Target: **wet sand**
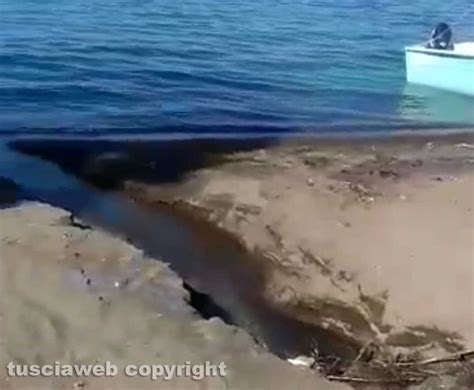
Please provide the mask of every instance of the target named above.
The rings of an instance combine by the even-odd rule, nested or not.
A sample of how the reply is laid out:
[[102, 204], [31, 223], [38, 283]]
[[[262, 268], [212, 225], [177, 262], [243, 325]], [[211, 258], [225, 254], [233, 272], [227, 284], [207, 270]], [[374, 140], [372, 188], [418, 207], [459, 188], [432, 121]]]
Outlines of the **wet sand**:
[[[199, 163], [194, 167], [192, 162], [168, 177], [168, 165], [153, 143], [117, 143], [97, 145], [93, 150], [77, 144], [57, 143], [46, 142], [16, 143], [18, 149], [58, 163], [65, 169], [99, 186], [104, 185], [130, 197], [142, 205], [170, 208], [193, 220], [206, 221], [231, 234], [249, 251], [258, 254], [267, 273], [263, 287], [268, 301], [295, 318], [370, 348], [364, 349], [364, 360], [400, 356], [414, 360], [474, 348], [473, 237], [474, 137], [470, 134], [447, 137], [415, 137], [387, 139], [335, 140], [300, 140], [282, 143], [250, 144], [245, 148], [198, 147]], [[188, 150], [180, 144], [175, 159]], [[436, 383], [421, 388], [440, 388]], [[462, 388], [454, 380], [453, 388]], [[133, 177], [140, 165], [142, 170]]]
[[345, 385], [326, 382], [310, 370], [295, 367], [263, 350], [246, 333], [215, 318], [208, 320], [201, 319], [188, 303], [189, 297], [180, 278], [159, 260], [146, 258], [141, 251], [116, 237], [75, 220], [72, 227], [68, 212], [38, 203], [29, 203], [0, 211], [1, 231], [0, 229], [2, 285], [0, 346], [3, 362], [13, 361], [19, 364], [48, 364], [57, 360], [64, 364], [90, 364], [107, 361], [122, 367], [127, 364], [183, 364], [187, 361], [198, 363], [208, 360], [217, 363], [223, 361], [228, 365], [227, 378], [209, 378], [200, 382], [187, 378], [154, 382], [148, 379], [130, 379], [122, 375], [112, 378], [55, 378], [29, 379], [7, 378], [2, 368], [0, 387], [4, 389], [131, 389], [167, 388], [172, 389], [265, 389], [269, 388], [284, 389], [295, 387], [303, 389], [345, 389]]
[[249, 250], [261, 252], [272, 265], [272, 275], [266, 287], [267, 295], [300, 318], [341, 332], [364, 342], [375, 340], [382, 345], [399, 348], [416, 347], [439, 352], [474, 347], [474, 269], [472, 265], [474, 250], [474, 220], [473, 215], [474, 185], [474, 148], [469, 142], [448, 139], [357, 143], [349, 146], [335, 143], [306, 145], [296, 144], [227, 155], [222, 165], [196, 170], [176, 184], [151, 185], [132, 181], [124, 182], [124, 191], [141, 202], [164, 202], [195, 210], [218, 226], [235, 235]]

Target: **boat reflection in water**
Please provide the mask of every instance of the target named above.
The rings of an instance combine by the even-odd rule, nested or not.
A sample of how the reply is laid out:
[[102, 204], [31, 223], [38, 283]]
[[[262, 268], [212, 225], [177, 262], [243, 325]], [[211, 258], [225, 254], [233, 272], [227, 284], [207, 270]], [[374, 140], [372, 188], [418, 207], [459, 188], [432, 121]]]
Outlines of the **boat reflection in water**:
[[455, 93], [421, 85], [411, 84], [406, 84], [403, 95], [400, 101], [399, 112], [400, 116], [405, 120], [424, 121], [432, 123], [447, 124], [458, 124], [463, 127], [467, 124], [474, 124], [474, 97]]

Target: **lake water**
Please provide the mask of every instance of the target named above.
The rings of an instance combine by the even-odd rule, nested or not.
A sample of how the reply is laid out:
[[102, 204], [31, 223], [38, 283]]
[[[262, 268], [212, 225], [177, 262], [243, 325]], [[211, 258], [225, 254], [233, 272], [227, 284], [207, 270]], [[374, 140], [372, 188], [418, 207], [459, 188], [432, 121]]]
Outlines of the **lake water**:
[[[405, 82], [403, 46], [427, 39], [431, 27], [439, 21], [456, 22], [461, 14], [469, 8], [472, 0], [420, 0], [416, 1], [384, 0], [224, 0], [49, 0], [0, 0], [0, 133], [158, 133], [298, 131], [315, 132], [356, 131], [387, 131], [403, 126], [422, 129], [442, 122], [456, 126], [474, 124], [474, 99], [427, 88], [407, 87]], [[474, 28], [468, 16], [454, 29], [457, 38], [474, 38]]]

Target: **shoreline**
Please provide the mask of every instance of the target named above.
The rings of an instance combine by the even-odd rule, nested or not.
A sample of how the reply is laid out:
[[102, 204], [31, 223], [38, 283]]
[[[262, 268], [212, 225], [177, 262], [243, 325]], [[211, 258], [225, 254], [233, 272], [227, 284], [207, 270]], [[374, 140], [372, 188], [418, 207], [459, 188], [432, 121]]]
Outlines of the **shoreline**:
[[[280, 145], [323, 146], [331, 147], [344, 146], [347, 140], [344, 135], [332, 137], [324, 135], [298, 134], [291, 133], [284, 137], [277, 133], [273, 135], [266, 134], [252, 138], [248, 134], [226, 135], [221, 138], [212, 133], [209, 137], [197, 134], [190, 138], [186, 135], [182, 138], [162, 138], [154, 135], [149, 138], [145, 135], [131, 138], [115, 135], [108, 137], [86, 137], [42, 136], [6, 137], [3, 141], [7, 146], [17, 152], [36, 157], [55, 163], [62, 169], [99, 187], [120, 186], [127, 178], [127, 174], [137, 180], [150, 181], [155, 184], [178, 181], [183, 175], [214, 164], [223, 164], [227, 155], [239, 152], [273, 148]], [[348, 138], [351, 146], [384, 145], [402, 146], [407, 145], [420, 146], [433, 141], [444, 143], [474, 143], [474, 132], [458, 129], [451, 133], [446, 133], [446, 129], [434, 129], [432, 134], [420, 134], [415, 131], [407, 130], [408, 134], [397, 133], [389, 134], [370, 134]], [[126, 170], [125, 175], [120, 169]], [[98, 177], [93, 177], [96, 172]]]
[[[267, 298], [295, 318], [339, 333], [372, 347], [368, 353], [378, 356], [401, 354], [409, 358], [437, 356], [473, 346], [461, 329], [470, 329], [468, 308], [461, 309], [462, 315], [454, 321], [465, 323], [454, 327], [437, 315], [429, 318], [436, 306], [429, 306], [428, 317], [420, 321], [420, 308], [413, 310], [410, 305], [417, 306], [400, 295], [400, 286], [395, 283], [385, 292], [392, 279], [382, 278], [374, 284], [370, 269], [378, 264], [376, 259], [369, 260], [369, 269], [361, 261], [351, 264], [350, 253], [359, 253], [358, 258], [364, 258], [366, 249], [357, 244], [361, 236], [370, 241], [373, 251], [385, 249], [387, 241], [381, 246], [369, 239], [386, 221], [386, 210], [390, 210], [391, 219], [400, 214], [401, 221], [389, 228], [411, 242], [423, 266], [411, 269], [417, 276], [428, 265], [425, 248], [435, 244], [432, 228], [440, 221], [435, 216], [422, 212], [428, 234], [419, 238], [417, 229], [404, 233], [414, 214], [427, 200], [433, 210], [445, 209], [445, 191], [461, 198], [461, 206], [449, 208], [445, 217], [454, 218], [455, 242], [460, 237], [458, 227], [463, 226], [463, 237], [472, 233], [472, 225], [459, 225], [459, 221], [472, 199], [473, 134], [442, 136], [396, 137], [392, 139], [359, 139], [349, 145], [339, 140], [292, 140], [288, 142], [239, 145], [224, 145], [224, 152], [216, 142], [198, 141], [198, 159], [185, 166], [179, 174], [162, 182], [160, 162], [167, 162], [152, 154], [156, 145], [126, 142], [103, 143], [92, 151], [80, 142], [67, 147], [68, 165], [63, 162], [64, 150], [58, 154], [65, 141], [19, 141], [14, 144], [17, 149], [57, 163], [69, 172], [102, 188], [101, 181], [106, 180], [106, 186], [144, 205], [161, 204], [184, 213], [183, 217], [208, 222], [236, 238], [248, 251], [264, 255], [270, 282], [265, 287]], [[315, 228], [322, 231], [323, 236], [313, 242], [307, 231]], [[465, 281], [455, 287], [472, 288], [472, 281], [467, 274]], [[311, 222], [311, 218], [335, 224], [330, 228]], [[134, 179], [137, 163], [147, 172]], [[454, 289], [453, 279], [449, 279], [443, 294]], [[375, 231], [363, 228], [366, 218], [375, 226]], [[398, 247], [391, 247], [391, 260], [386, 264], [393, 264]], [[441, 267], [438, 272], [445, 276], [449, 275], [449, 268]], [[464, 252], [473, 246], [463, 238]], [[403, 327], [395, 321], [401, 316], [407, 322]], [[429, 253], [438, 265], [439, 259], [435, 251]], [[92, 165], [94, 176], [83, 169]], [[328, 247], [332, 235], [339, 238]], [[427, 284], [431, 296], [435, 286]], [[398, 293], [398, 304], [391, 301]], [[450, 297], [458, 303], [459, 295]], [[397, 256], [408, 256], [402, 250]], [[175, 152], [179, 154], [184, 151], [178, 147]], [[444, 229], [435, 234], [447, 234]], [[414, 285], [418, 290], [423, 283]], [[405, 261], [404, 266], [412, 267]]]
[[371, 122], [362, 122], [353, 121], [333, 124], [324, 124], [314, 127], [303, 125], [281, 126], [276, 125], [272, 126], [253, 124], [239, 126], [230, 124], [224, 125], [172, 125], [150, 129], [138, 128], [100, 128], [93, 132], [85, 130], [64, 128], [56, 129], [24, 129], [5, 130], [0, 131], [0, 138], [43, 139], [64, 139], [137, 141], [141, 140], [166, 141], [201, 139], [236, 139], [273, 138], [288, 139], [292, 138], [329, 139], [351, 138], [358, 139], [390, 138], [394, 136], [411, 137], [444, 136], [468, 134], [472, 133], [472, 123], [458, 123], [452, 122], [442, 123], [419, 122], [415, 123]]
[[160, 134], [134, 133], [96, 134], [64, 134], [60, 135], [44, 133], [37, 134], [31, 133], [23, 134], [11, 133], [0, 133], [0, 141], [17, 149], [17, 145], [36, 143], [67, 144], [71, 141], [90, 144], [95, 142], [104, 145], [106, 150], [111, 144], [138, 144], [150, 142], [157, 146], [161, 145], [194, 144], [203, 145], [207, 153], [217, 155], [226, 155], [236, 151], [261, 147], [270, 147], [281, 144], [322, 145], [339, 145], [348, 141], [354, 144], [362, 145], [368, 143], [382, 144], [425, 143], [431, 140], [438, 140], [442, 142], [462, 142], [473, 138], [474, 132], [471, 125], [465, 125], [465, 127], [441, 128], [434, 128], [430, 127], [426, 130], [401, 130], [381, 132], [370, 131], [366, 132], [331, 132], [313, 133], [305, 131], [248, 133], [244, 132], [228, 133], [182, 133]]

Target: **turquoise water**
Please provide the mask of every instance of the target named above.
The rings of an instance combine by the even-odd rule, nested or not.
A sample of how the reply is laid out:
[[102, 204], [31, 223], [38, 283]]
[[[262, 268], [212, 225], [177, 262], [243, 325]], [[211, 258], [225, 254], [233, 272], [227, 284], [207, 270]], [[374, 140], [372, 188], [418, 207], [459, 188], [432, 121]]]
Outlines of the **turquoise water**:
[[[439, 123], [457, 124], [474, 124], [474, 99], [420, 87], [408, 87], [405, 82], [403, 46], [427, 39], [431, 26], [441, 20], [452, 22], [470, 6], [470, 0], [421, 0], [412, 2], [396, 0], [342, 0], [336, 1], [284, 0], [73, 0], [0, 0], [0, 132], [103, 133], [123, 132], [128, 133], [307, 131], [383, 131], [403, 126], [424, 127]], [[454, 29], [457, 37], [474, 38], [473, 26], [467, 19]]]

